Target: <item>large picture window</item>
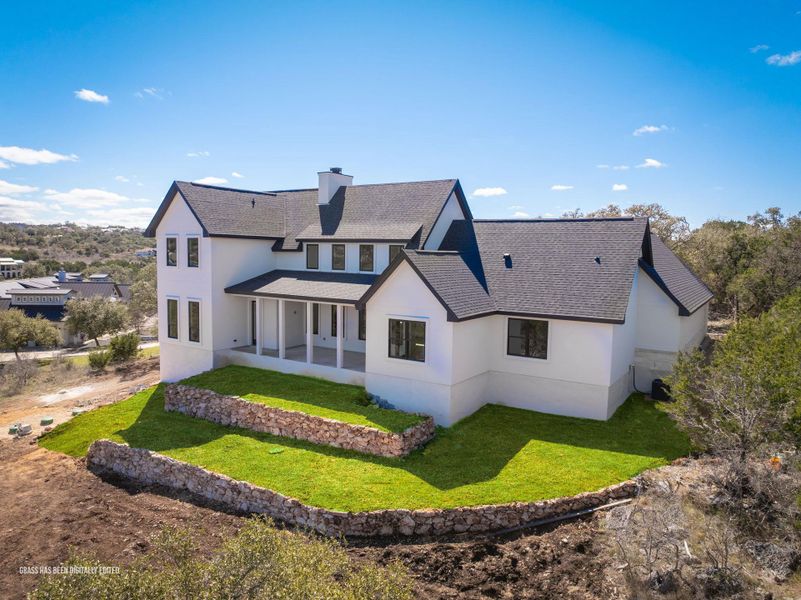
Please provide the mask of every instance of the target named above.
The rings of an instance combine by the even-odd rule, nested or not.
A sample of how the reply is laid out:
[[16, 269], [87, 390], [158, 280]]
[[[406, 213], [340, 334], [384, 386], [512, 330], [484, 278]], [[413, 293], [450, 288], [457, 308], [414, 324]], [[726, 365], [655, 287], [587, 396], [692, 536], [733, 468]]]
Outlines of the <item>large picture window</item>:
[[319, 269], [319, 244], [307, 244], [306, 249], [306, 269]]
[[391, 244], [389, 247], [389, 261], [390, 263], [400, 254], [404, 247], [403, 245]]
[[372, 272], [374, 269], [374, 245], [363, 244], [359, 246], [359, 270]]
[[345, 244], [332, 244], [332, 270], [345, 270], [346, 266], [346, 255]]
[[196, 237], [187, 238], [187, 267], [199, 267], [199, 239]]
[[389, 357], [394, 358], [423, 362], [425, 361], [425, 323], [420, 321], [389, 319], [389, 348], [388, 353]]
[[166, 266], [177, 266], [177, 238], [173, 237], [166, 237]]
[[178, 299], [167, 299], [167, 337], [173, 339], [178, 339]]
[[190, 342], [200, 342], [200, 303], [197, 301], [190, 301], [188, 303], [188, 338]]
[[547, 359], [548, 343], [548, 321], [528, 319], [508, 318], [507, 345], [507, 355], [543, 359]]

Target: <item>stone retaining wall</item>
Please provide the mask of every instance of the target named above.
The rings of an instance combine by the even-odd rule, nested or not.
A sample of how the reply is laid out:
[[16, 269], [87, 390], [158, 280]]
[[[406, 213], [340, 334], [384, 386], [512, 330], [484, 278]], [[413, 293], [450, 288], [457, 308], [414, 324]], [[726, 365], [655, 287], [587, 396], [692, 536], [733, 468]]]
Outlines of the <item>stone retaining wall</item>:
[[187, 490], [207, 499], [219, 502], [237, 511], [260, 513], [291, 524], [312, 529], [326, 535], [371, 536], [445, 534], [463, 532], [486, 532], [523, 525], [539, 519], [555, 517], [574, 511], [592, 508], [635, 495], [639, 484], [631, 480], [593, 492], [543, 501], [444, 509], [407, 510], [393, 509], [351, 513], [335, 511], [309, 506], [287, 496], [143, 449], [136, 449], [106, 440], [98, 440], [93, 443], [87, 455], [87, 466], [94, 471], [109, 471], [143, 484], [158, 484], [178, 490]]
[[426, 443], [435, 435], [435, 425], [433, 419], [427, 415], [422, 421], [400, 433], [389, 432], [370, 427], [348, 423], [295, 411], [277, 408], [233, 396], [223, 395], [210, 390], [177, 384], [167, 385], [165, 392], [165, 410], [178, 412], [224, 425], [234, 426], [291, 438], [309, 441], [318, 444], [332, 446], [384, 457], [403, 457]]

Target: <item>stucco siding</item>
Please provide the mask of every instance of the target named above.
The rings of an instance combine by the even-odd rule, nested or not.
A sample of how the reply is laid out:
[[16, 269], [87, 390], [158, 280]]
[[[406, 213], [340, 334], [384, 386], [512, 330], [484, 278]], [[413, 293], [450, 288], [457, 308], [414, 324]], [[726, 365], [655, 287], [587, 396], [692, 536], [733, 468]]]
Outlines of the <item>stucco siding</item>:
[[431, 249], [435, 250], [439, 248], [449, 227], [454, 220], [464, 220], [465, 216], [457, 197], [453, 192], [448, 199], [432, 229], [427, 240], [426, 239], [424, 249]]

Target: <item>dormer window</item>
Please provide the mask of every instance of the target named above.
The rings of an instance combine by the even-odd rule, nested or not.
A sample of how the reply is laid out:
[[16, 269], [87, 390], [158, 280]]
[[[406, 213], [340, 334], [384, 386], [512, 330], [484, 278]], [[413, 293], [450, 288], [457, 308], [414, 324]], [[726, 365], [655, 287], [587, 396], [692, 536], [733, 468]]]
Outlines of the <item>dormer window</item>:
[[315, 270], [319, 269], [319, 244], [306, 244], [306, 268]]

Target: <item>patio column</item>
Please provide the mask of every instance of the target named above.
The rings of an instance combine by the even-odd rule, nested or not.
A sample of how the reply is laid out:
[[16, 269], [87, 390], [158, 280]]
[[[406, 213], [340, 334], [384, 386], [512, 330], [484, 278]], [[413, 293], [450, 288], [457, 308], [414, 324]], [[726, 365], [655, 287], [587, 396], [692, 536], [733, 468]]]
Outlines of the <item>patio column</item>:
[[263, 342], [262, 325], [262, 298], [256, 298], [256, 321], [255, 325], [256, 329], [256, 355], [261, 355], [262, 353]]
[[313, 363], [313, 302], [306, 302], [306, 363]]
[[338, 369], [343, 368], [344, 360], [343, 343], [344, 335], [343, 306], [337, 303], [336, 308], [337, 338], [336, 351], [336, 365]]
[[280, 359], [286, 359], [285, 321], [285, 300], [281, 299], [278, 299], [278, 351]]

